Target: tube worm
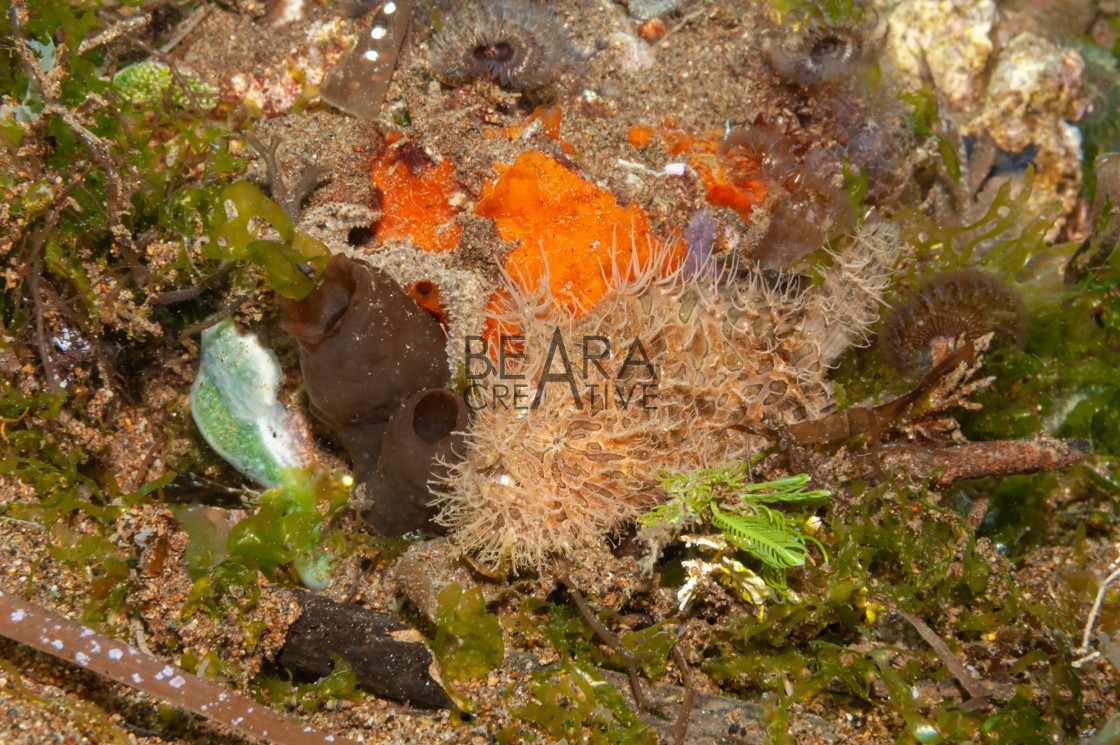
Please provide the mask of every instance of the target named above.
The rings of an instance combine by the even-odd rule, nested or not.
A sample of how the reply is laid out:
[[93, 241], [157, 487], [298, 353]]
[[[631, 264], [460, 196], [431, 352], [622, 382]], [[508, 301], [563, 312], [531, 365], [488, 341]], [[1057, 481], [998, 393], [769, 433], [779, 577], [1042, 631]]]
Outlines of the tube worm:
[[781, 28], [771, 31], [767, 51], [775, 71], [783, 78], [793, 83], [808, 86], [852, 77], [876, 59], [885, 47], [885, 35], [874, 37], [878, 17], [873, 7], [865, 7], [851, 0], [813, 0], [786, 12], [792, 22], [789, 29]]
[[560, 21], [547, 5], [513, 0], [488, 0], [458, 5], [443, 18], [443, 27], [432, 40], [430, 63], [435, 76], [455, 83], [487, 74], [503, 85], [519, 89], [533, 89], [547, 85], [559, 77], [578, 56]]
[[993, 331], [1006, 343], [1018, 346], [1025, 340], [1026, 313], [1021, 299], [1011, 286], [993, 274], [977, 269], [963, 268], [930, 276], [903, 301], [895, 303], [887, 314], [880, 335], [880, 347], [887, 361], [901, 370], [912, 371], [929, 362], [933, 347], [940, 342], [951, 343], [963, 335], [968, 341]]

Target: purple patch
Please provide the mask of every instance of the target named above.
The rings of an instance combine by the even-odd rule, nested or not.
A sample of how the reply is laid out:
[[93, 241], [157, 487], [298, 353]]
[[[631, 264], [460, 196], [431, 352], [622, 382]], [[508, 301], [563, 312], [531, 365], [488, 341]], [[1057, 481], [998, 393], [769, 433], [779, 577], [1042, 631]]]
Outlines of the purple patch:
[[688, 224], [685, 235], [686, 249], [686, 255], [684, 272], [687, 278], [692, 278], [701, 272], [711, 259], [713, 245], [717, 236], [718, 224], [714, 217], [705, 209], [700, 209], [693, 215]]

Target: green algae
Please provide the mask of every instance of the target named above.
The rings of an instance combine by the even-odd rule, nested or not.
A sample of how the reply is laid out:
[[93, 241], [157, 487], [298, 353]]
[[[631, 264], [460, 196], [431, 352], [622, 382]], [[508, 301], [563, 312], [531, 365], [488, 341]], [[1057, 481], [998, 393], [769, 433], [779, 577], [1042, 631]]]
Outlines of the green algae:
[[[859, 497], [843, 521], [835, 520], [825, 535], [834, 557], [829, 574], [799, 587], [801, 601], [770, 605], [762, 619], [730, 618], [715, 631], [705, 656], [708, 674], [726, 689], [760, 689], [767, 692], [768, 717], [783, 732], [790, 706], [807, 703], [840, 680], [849, 695], [871, 707], [899, 714], [906, 726], [903, 742], [972, 742], [982, 731], [985, 742], [1010, 744], [1040, 721], [1063, 721], [1067, 727], [1078, 727], [1084, 720], [1078, 683], [1070, 678], [1070, 646], [1077, 629], [1075, 615], [1032, 604], [1021, 596], [1012, 564], [991, 562], [980, 552], [963, 519], [952, 510], [939, 507], [919, 485], [897, 491], [887, 485], [856, 493]], [[876, 623], [896, 607], [937, 618], [948, 605], [974, 609], [958, 618], [953, 634], [962, 642], [997, 633], [995, 644], [1023, 666], [1032, 665], [1035, 685], [1064, 693], [1051, 699], [1015, 697], [995, 704], [995, 712], [963, 711], [919, 693], [921, 681], [943, 677], [947, 672], [931, 650], [891, 648], [893, 661], [887, 662], [884, 648], [876, 648]], [[885, 701], [872, 692], [875, 678], [884, 683], [888, 697]], [[852, 649], [860, 638], [870, 643], [870, 652]], [[1020, 629], [1013, 637], [1000, 630]]]
[[661, 488], [667, 492], [668, 500], [638, 518], [639, 524], [648, 530], [653, 529], [677, 537], [685, 529], [707, 522], [733, 545], [761, 563], [763, 579], [778, 592], [786, 591], [786, 570], [805, 565], [809, 542], [824, 550], [819, 541], [800, 528], [794, 520], [766, 505], [778, 503], [818, 503], [830, 496], [828, 491], [806, 489], [809, 477], [803, 474], [768, 482], [756, 483], [752, 481], [749, 464], [745, 461], [689, 473], [668, 475], [661, 479]]
[[307, 465], [306, 447], [300, 443], [292, 416], [277, 399], [282, 373], [275, 354], [261, 345], [254, 335], [237, 332], [231, 319], [226, 319], [202, 332], [200, 369], [191, 388], [191, 414], [207, 443], [227, 462], [244, 475], [269, 488], [281, 486], [283, 469], [299, 468]]
[[167, 64], [156, 59], [147, 59], [124, 68], [117, 72], [112, 81], [115, 88], [126, 98], [134, 103], [155, 104], [162, 104], [165, 100], [174, 106], [183, 107], [190, 106], [195, 100], [202, 108], [210, 108], [216, 104], [218, 91], [195, 76], [188, 74], [183, 74], [182, 78], [191, 93], [181, 87]]
[[[301, 231], [278, 204], [264, 196], [254, 185], [239, 180], [223, 189], [218, 197], [208, 225], [209, 241], [202, 248], [203, 255], [209, 258], [246, 260], [258, 266], [265, 272], [275, 292], [294, 300], [303, 299], [314, 289], [331, 255], [324, 244]], [[270, 225], [280, 237], [279, 241], [257, 238], [262, 226], [252, 224], [253, 219]]]
[[463, 683], [479, 679], [501, 664], [504, 657], [504, 644], [497, 616], [487, 612], [481, 589], [477, 587], [465, 590], [458, 583], [452, 583], [441, 590], [437, 598], [437, 629], [432, 648], [444, 679], [453, 683]]
[[594, 667], [580, 660], [570, 659], [561, 663], [559, 668], [531, 673], [531, 701], [513, 712], [519, 719], [532, 722], [557, 742], [630, 745], [656, 745], [658, 740], [655, 732], [632, 712], [616, 689], [608, 683]]
[[329, 582], [330, 571], [338, 557], [323, 525], [338, 509], [348, 502], [352, 479], [314, 467], [305, 469], [287, 467], [281, 471], [282, 485], [259, 495], [255, 500], [260, 507], [256, 512], [237, 523], [228, 534], [226, 550], [231, 558], [247, 561], [266, 575], [272, 575], [277, 568], [290, 564], [301, 582], [309, 588], [320, 590]]
[[280, 677], [264, 676], [255, 681], [254, 686], [266, 703], [273, 705], [279, 704], [306, 712], [318, 712], [330, 702], [339, 700], [360, 701], [363, 695], [358, 688], [357, 677], [353, 670], [337, 655], [332, 655], [332, 672], [310, 683], [296, 683]]

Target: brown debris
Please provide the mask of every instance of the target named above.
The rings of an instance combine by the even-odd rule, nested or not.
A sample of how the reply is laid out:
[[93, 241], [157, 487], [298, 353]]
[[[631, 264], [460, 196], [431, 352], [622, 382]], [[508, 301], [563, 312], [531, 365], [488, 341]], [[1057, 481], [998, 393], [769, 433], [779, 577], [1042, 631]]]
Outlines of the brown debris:
[[454, 705], [441, 685], [430, 673], [434, 660], [421, 635], [392, 615], [374, 611], [352, 604], [339, 602], [305, 591], [295, 591], [290, 594], [303, 609], [302, 615], [289, 629], [286, 642], [275, 661], [298, 674], [310, 677], [323, 677], [331, 672], [335, 655], [352, 668], [362, 689], [380, 697], [428, 708], [450, 708]]
[[629, 680], [632, 692], [640, 711], [645, 712], [651, 711], [653, 707], [651, 703], [644, 693], [641, 685], [637, 662], [634, 657], [621, 643], [618, 637], [601, 622], [572, 581], [565, 575], [561, 575], [558, 579], [565, 587], [585, 619], [595, 632], [609, 648], [623, 658], [628, 671]]
[[[276, 655], [284, 644], [288, 629], [301, 613], [301, 609], [289, 592], [270, 584], [262, 578], [259, 587], [260, 597], [251, 608], [244, 605], [228, 615], [212, 614], [201, 606], [184, 613], [195, 583], [187, 571], [187, 562], [184, 556], [189, 537], [187, 533], [177, 529], [169, 511], [154, 509], [138, 514], [127, 514], [116, 524], [123, 543], [137, 547], [141, 550], [135, 589], [127, 598], [128, 605], [138, 609], [147, 631], [149, 643], [161, 646], [175, 645], [194, 650], [200, 658], [216, 650], [224, 662], [241, 674], [245, 682], [258, 673], [263, 663]], [[222, 606], [246, 601], [247, 590], [239, 586], [232, 586]], [[256, 638], [251, 630], [257, 625], [267, 629]]]
[[887, 403], [873, 407], [857, 407], [837, 412], [818, 419], [793, 424], [786, 427], [786, 432], [800, 444], [825, 443], [860, 434], [866, 435], [872, 445], [878, 443], [881, 434], [897, 421], [909, 407], [933, 390], [942, 379], [963, 364], [970, 367], [976, 363], [977, 342], [970, 341], [957, 349], [932, 368], [911, 391]]
[[1059, 469], [1078, 463], [1090, 454], [1092, 444], [1086, 439], [1059, 440], [1045, 434], [1030, 440], [1008, 440], [970, 443], [945, 447], [930, 447], [900, 444], [884, 446], [876, 455], [883, 469], [902, 469], [916, 480], [930, 479], [932, 485], [944, 486], [963, 480], [994, 476], [1019, 475]]
[[140, 690], [207, 718], [226, 725], [241, 733], [279, 745], [305, 745], [335, 743], [339, 745], [356, 745], [354, 741], [341, 736], [325, 735], [245, 696], [228, 690], [222, 685], [199, 678], [184, 670], [114, 639], [96, 632], [78, 622], [7, 593], [0, 592], [0, 634], [31, 647]]

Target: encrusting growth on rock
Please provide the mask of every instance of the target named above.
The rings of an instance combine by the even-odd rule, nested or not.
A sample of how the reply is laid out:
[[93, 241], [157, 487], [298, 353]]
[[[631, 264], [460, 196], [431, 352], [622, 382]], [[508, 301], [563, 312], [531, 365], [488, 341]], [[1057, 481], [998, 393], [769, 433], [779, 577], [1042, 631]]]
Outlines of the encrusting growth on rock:
[[473, 369], [469, 398], [476, 413], [465, 459], [451, 467], [436, 520], [447, 526], [460, 546], [486, 564], [543, 568], [548, 556], [595, 544], [664, 497], [657, 487], [659, 473], [691, 471], [749, 457], [771, 444], [771, 425], [790, 424], [821, 416], [832, 404], [825, 371], [846, 348], [866, 338], [897, 251], [897, 232], [882, 224], [862, 227], [847, 247], [836, 253], [834, 266], [819, 290], [801, 291], [784, 282], [768, 283], [755, 273], [741, 280], [709, 263], [698, 272], [675, 259], [672, 246], [652, 246], [648, 260], [624, 272], [616, 264], [603, 270], [609, 293], [581, 318], [555, 303], [545, 281], [529, 291], [507, 274], [507, 300], [494, 313], [499, 328], [521, 329], [522, 336], [504, 338], [504, 358], [494, 365], [480, 355], [471, 359], [489, 369]]

